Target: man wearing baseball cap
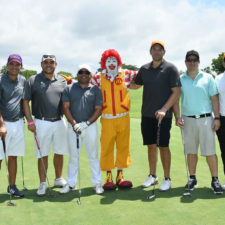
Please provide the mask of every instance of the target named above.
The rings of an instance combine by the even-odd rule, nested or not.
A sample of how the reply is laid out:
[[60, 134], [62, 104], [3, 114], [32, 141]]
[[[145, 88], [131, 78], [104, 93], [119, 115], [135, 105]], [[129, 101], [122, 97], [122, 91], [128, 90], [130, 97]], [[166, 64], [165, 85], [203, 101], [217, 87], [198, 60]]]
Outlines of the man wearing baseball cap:
[[[13, 54], [8, 57], [7, 66], [8, 71], [0, 77], [0, 109], [7, 131], [7, 135], [3, 133], [2, 139], [5, 139], [6, 147], [6, 156], [8, 157], [9, 185], [7, 189], [8, 194], [17, 197], [23, 197], [24, 193], [18, 190], [16, 185], [17, 163], [17, 156], [24, 156], [25, 152], [25, 144], [23, 111], [22, 109], [21, 100], [23, 96], [23, 92], [26, 80], [23, 76], [19, 75], [19, 73], [22, 67], [22, 59], [20, 55], [16, 54]], [[1, 161], [4, 157], [3, 145], [0, 143], [0, 159]]]
[[91, 78], [91, 69], [89, 65], [84, 64], [80, 65], [77, 74], [78, 82], [74, 82], [70, 85], [67, 86], [64, 90], [62, 97], [64, 113], [68, 120], [69, 124], [68, 133], [69, 149], [70, 155], [68, 167], [67, 178], [67, 183], [60, 191], [61, 195], [67, 193], [75, 188], [77, 183], [77, 176], [79, 168], [80, 152], [83, 142], [85, 146], [88, 155], [91, 172], [91, 181], [94, 188], [96, 194], [102, 194], [104, 191], [101, 184], [101, 172], [100, 165], [98, 157], [98, 136], [97, 123], [96, 121], [101, 114], [103, 101], [101, 92], [98, 87], [92, 86], [89, 82]]
[[144, 145], [148, 146], [149, 175], [141, 187], [145, 188], [158, 183], [158, 178], [156, 175], [157, 153], [157, 146], [159, 147], [161, 159], [164, 171], [164, 178], [160, 187], [161, 192], [171, 189], [170, 169], [171, 159], [171, 155], [169, 147], [170, 132], [172, 120], [172, 112], [171, 108], [178, 99], [180, 94], [180, 83], [178, 70], [174, 65], [168, 62], [163, 58], [166, 52], [164, 42], [160, 40], [155, 40], [151, 42], [150, 53], [152, 57], [152, 62], [149, 63], [142, 66], [139, 71], [135, 80], [135, 84], [140, 86], [143, 85], [143, 92], [142, 115], [141, 127]]
[[[65, 122], [62, 117], [62, 106], [61, 95], [66, 85], [66, 80], [60, 76], [55, 74], [55, 71], [57, 64], [55, 55], [49, 54], [43, 54], [41, 61], [42, 72], [36, 75], [31, 76], [26, 83], [24, 92], [23, 103], [23, 108], [28, 124], [28, 129], [36, 136], [40, 149], [39, 151], [37, 144], [35, 144], [35, 154], [38, 159], [38, 169], [40, 181], [39, 187], [37, 191], [37, 195], [42, 196], [46, 194], [46, 179], [45, 168], [48, 169], [48, 156], [50, 153], [51, 144], [54, 152], [54, 160], [55, 174], [54, 187], [63, 187], [66, 183], [62, 176], [63, 162], [63, 155], [68, 153], [67, 140], [67, 135], [66, 137], [67, 130]], [[32, 101], [32, 113], [34, 120], [32, 117], [29, 105], [29, 101]], [[44, 169], [41, 159], [41, 154], [45, 165]]]
[[[184, 152], [187, 157], [187, 163], [190, 176], [186, 185], [185, 186], [185, 190], [192, 191], [197, 185], [196, 170], [198, 158], [198, 148], [200, 145], [201, 155], [206, 157], [206, 160], [209, 167], [212, 179], [211, 184], [212, 191], [216, 194], [223, 194], [222, 189], [218, 179], [218, 162], [216, 153], [215, 138], [215, 132], [220, 128], [219, 106], [218, 93], [215, 82], [211, 74], [208, 74], [199, 70], [200, 59], [198, 51], [191, 50], [186, 53], [185, 62], [187, 69], [185, 73], [181, 75], [181, 110], [182, 116], [180, 116], [179, 109], [179, 100], [174, 106], [174, 113], [176, 120], [176, 125], [180, 127], [181, 129], [184, 146]], [[211, 115], [213, 111], [214, 117]]]
[[[216, 131], [217, 135], [220, 146], [222, 162], [223, 162], [223, 170], [225, 175], [225, 72], [221, 74], [217, 76], [216, 76], [215, 80], [216, 84], [219, 94], [220, 112], [220, 121], [221, 125], [219, 129]], [[225, 71], [225, 54], [223, 54], [222, 60], [222, 64]], [[225, 182], [222, 186], [223, 190], [225, 190]]]

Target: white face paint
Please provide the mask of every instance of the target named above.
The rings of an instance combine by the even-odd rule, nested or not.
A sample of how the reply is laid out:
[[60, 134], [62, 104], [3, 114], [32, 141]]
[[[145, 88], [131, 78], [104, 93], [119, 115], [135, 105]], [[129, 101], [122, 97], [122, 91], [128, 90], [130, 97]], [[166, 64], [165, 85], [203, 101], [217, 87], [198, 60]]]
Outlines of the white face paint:
[[118, 71], [118, 62], [116, 58], [116, 57], [111, 56], [113, 57], [108, 57], [106, 60], [106, 61], [105, 65], [106, 63], [107, 75], [108, 75], [112, 76], [113, 80], [116, 75], [117, 77]]

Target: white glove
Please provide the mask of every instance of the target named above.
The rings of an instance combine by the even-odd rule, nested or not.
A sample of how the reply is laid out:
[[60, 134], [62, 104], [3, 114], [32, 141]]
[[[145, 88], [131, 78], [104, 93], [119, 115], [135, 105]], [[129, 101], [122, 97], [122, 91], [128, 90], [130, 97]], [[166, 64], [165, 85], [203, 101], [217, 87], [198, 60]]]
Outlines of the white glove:
[[73, 129], [77, 132], [81, 132], [88, 127], [87, 123], [85, 122], [80, 122], [82, 123], [78, 123], [74, 125]]

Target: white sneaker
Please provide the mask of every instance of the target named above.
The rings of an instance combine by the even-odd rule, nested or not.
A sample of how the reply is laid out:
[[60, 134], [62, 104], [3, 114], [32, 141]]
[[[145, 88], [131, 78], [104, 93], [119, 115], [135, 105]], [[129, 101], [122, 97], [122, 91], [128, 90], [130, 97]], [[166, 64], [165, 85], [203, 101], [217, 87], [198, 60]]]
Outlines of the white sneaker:
[[165, 180], [167, 179], [164, 178], [161, 185], [159, 189], [161, 191], [166, 191], [170, 189], [172, 184], [171, 180], [169, 179]]
[[61, 194], [65, 194], [71, 191], [77, 189], [74, 187], [70, 187], [68, 183], [58, 192]]
[[67, 183], [65, 179], [63, 178], [56, 178], [54, 181], [54, 187], [64, 187]]
[[149, 176], [148, 176], [146, 180], [141, 186], [144, 188], [150, 187], [151, 185], [158, 184], [158, 177], [154, 177], [151, 175]]
[[100, 194], [104, 193], [104, 189], [103, 189], [101, 184], [96, 184], [96, 186], [94, 187], [96, 194]]
[[44, 196], [46, 193], [47, 187], [46, 182], [41, 182], [37, 191], [37, 195], [40, 196]]
[[225, 182], [222, 186], [222, 189], [225, 190]]

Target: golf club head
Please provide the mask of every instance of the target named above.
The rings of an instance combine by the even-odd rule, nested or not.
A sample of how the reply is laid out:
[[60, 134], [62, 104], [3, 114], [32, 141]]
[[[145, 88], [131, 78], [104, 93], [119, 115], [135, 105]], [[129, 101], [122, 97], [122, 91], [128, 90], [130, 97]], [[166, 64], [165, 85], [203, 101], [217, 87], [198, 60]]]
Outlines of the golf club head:
[[183, 195], [185, 197], [191, 197], [192, 196], [190, 192], [184, 192]]
[[77, 201], [78, 206], [79, 205], [81, 205], [81, 202], [79, 198]]
[[16, 204], [10, 201], [6, 204], [9, 206], [16, 206]]
[[153, 195], [148, 196], [147, 199], [154, 199], [156, 197], [154, 193]]
[[23, 188], [24, 191], [28, 191], [28, 190], [24, 185]]

